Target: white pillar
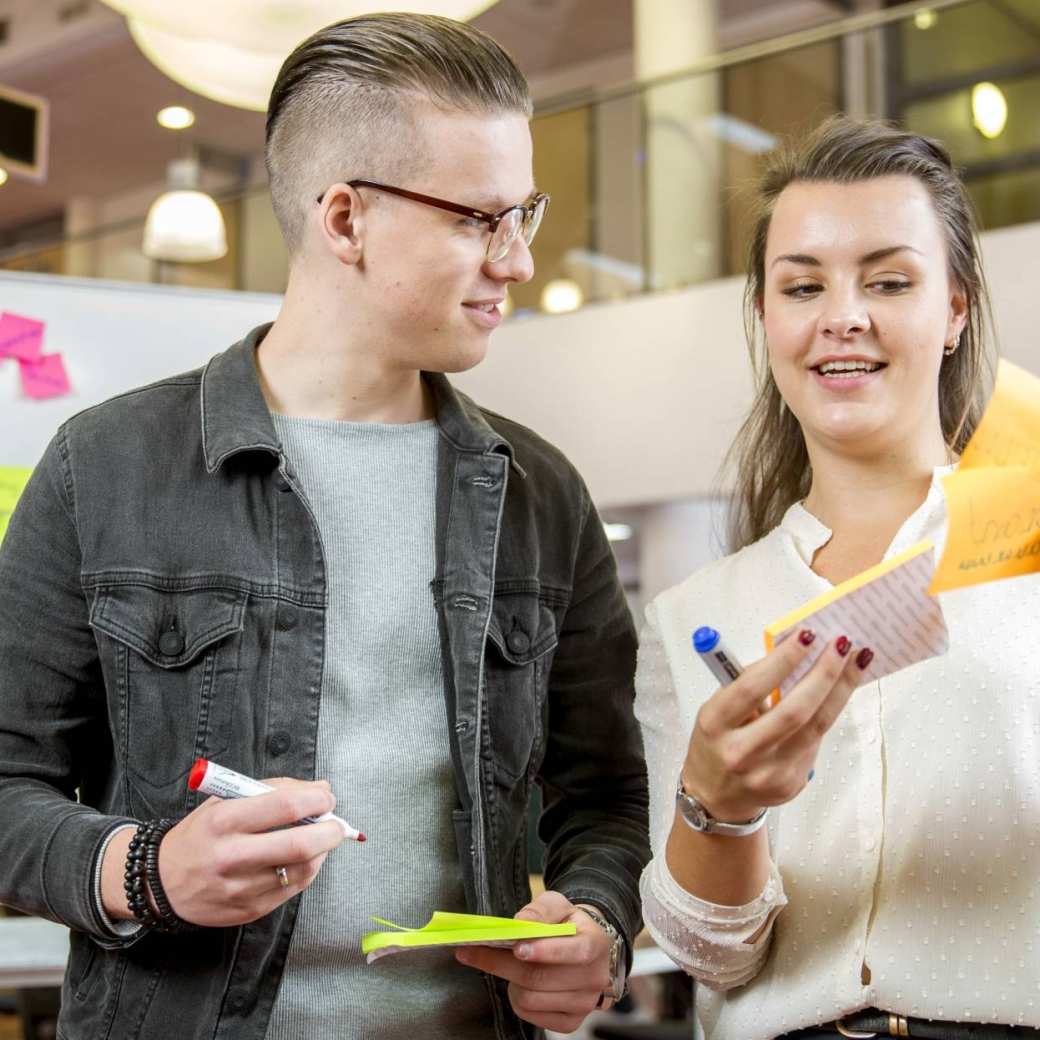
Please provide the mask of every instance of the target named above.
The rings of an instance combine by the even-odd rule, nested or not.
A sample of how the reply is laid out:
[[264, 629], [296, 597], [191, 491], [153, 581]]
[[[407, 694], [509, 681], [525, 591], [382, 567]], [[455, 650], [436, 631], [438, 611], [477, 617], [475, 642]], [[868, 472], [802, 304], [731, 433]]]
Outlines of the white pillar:
[[[672, 288], [720, 276], [722, 270], [719, 168], [719, 139], [711, 124], [719, 109], [719, 79], [716, 73], [709, 73], [645, 91], [646, 147], [645, 251], [653, 288]], [[717, 0], [634, 0], [635, 68], [637, 78], [643, 80], [679, 71], [716, 52]]]

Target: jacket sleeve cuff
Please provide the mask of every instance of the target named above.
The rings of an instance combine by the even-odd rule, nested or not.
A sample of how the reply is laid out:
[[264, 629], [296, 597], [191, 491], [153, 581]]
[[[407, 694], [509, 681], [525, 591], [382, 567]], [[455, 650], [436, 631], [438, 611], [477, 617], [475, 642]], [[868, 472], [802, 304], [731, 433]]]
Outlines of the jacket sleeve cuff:
[[102, 879], [102, 867], [105, 854], [113, 838], [122, 831], [135, 829], [134, 824], [128, 823], [113, 828], [104, 839], [98, 852], [93, 873], [94, 877], [94, 898], [99, 917], [103, 925], [108, 931], [111, 939], [127, 939], [135, 936], [143, 929], [143, 925], [135, 921], [127, 920], [114, 920], [105, 911], [103, 902], [101, 885]]
[[[89, 934], [101, 947], [111, 949], [129, 946], [139, 938], [141, 929], [123, 936], [107, 924], [101, 908], [98, 888], [101, 856], [114, 834], [126, 826], [136, 826], [136, 821], [127, 818], [106, 816], [83, 807], [77, 807], [62, 817], [52, 832], [45, 851], [41, 870], [44, 896], [52, 919], [73, 929]], [[81, 863], [86, 869], [77, 868]]]

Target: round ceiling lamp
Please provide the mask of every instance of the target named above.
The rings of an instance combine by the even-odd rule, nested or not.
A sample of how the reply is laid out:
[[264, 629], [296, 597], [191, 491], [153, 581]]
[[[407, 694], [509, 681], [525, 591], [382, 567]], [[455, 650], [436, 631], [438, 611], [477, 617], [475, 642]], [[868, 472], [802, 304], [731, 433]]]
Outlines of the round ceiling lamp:
[[264, 112], [279, 67], [297, 44], [326, 25], [360, 14], [403, 10], [415, 13], [437, 14], [465, 21], [492, 7], [498, 0], [421, 0], [373, 3], [362, 0], [195, 0], [103, 0], [106, 4], [127, 17], [132, 36], [146, 57], [169, 77], [199, 94], [230, 105]]

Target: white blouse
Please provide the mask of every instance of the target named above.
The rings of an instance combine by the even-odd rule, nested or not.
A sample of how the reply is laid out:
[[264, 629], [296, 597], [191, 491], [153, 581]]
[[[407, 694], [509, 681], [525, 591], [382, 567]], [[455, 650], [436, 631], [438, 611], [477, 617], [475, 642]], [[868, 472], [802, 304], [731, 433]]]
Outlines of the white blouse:
[[[659, 596], [647, 608], [638, 666], [636, 712], [643, 728], [650, 784], [652, 860], [641, 881], [646, 923], [653, 937], [680, 965], [707, 985], [698, 987], [698, 1012], [708, 1040], [763, 1040], [869, 1006], [909, 1016], [961, 1021], [990, 1021], [1040, 1027], [1040, 574], [948, 592], [940, 597], [950, 635], [950, 652], [859, 688], [821, 745], [813, 780], [794, 801], [770, 812], [768, 830], [774, 872], [758, 899], [744, 907], [722, 907], [700, 901], [678, 886], [667, 869], [663, 852], [674, 814], [674, 792], [697, 711], [718, 685], [691, 647], [691, 632], [711, 624], [745, 665], [764, 655], [763, 627], [832, 586], [809, 568], [814, 555], [832, 533], [800, 505], [792, 506], [777, 529], [744, 550], [710, 565]], [[941, 467], [922, 506], [905, 522], [886, 553], [887, 559], [927, 536], [941, 546], [946, 530]], [[773, 924], [755, 944], [744, 942], [773, 915]]]

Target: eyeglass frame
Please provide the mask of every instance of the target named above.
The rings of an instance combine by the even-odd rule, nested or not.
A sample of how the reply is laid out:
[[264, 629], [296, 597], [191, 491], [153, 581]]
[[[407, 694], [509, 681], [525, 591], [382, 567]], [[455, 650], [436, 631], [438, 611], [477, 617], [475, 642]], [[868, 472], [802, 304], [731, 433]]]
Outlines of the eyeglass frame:
[[[516, 210], [522, 210], [523, 216], [517, 235], [521, 234], [525, 226], [529, 224], [539, 204], [544, 200], [546, 209], [551, 198], [549, 194], [542, 192], [536, 193], [529, 202], [510, 206], [497, 213], [493, 214], [478, 209], [393, 186], [361, 179], [345, 182], [350, 188], [367, 187], [385, 192], [414, 201], [482, 221], [487, 224], [492, 239], [503, 219], [510, 213]], [[320, 203], [326, 193], [323, 192], [316, 200]], [[488, 240], [488, 251], [492, 240]], [[504, 259], [508, 252], [498, 259]], [[515, 236], [510, 245], [515, 241]]]

